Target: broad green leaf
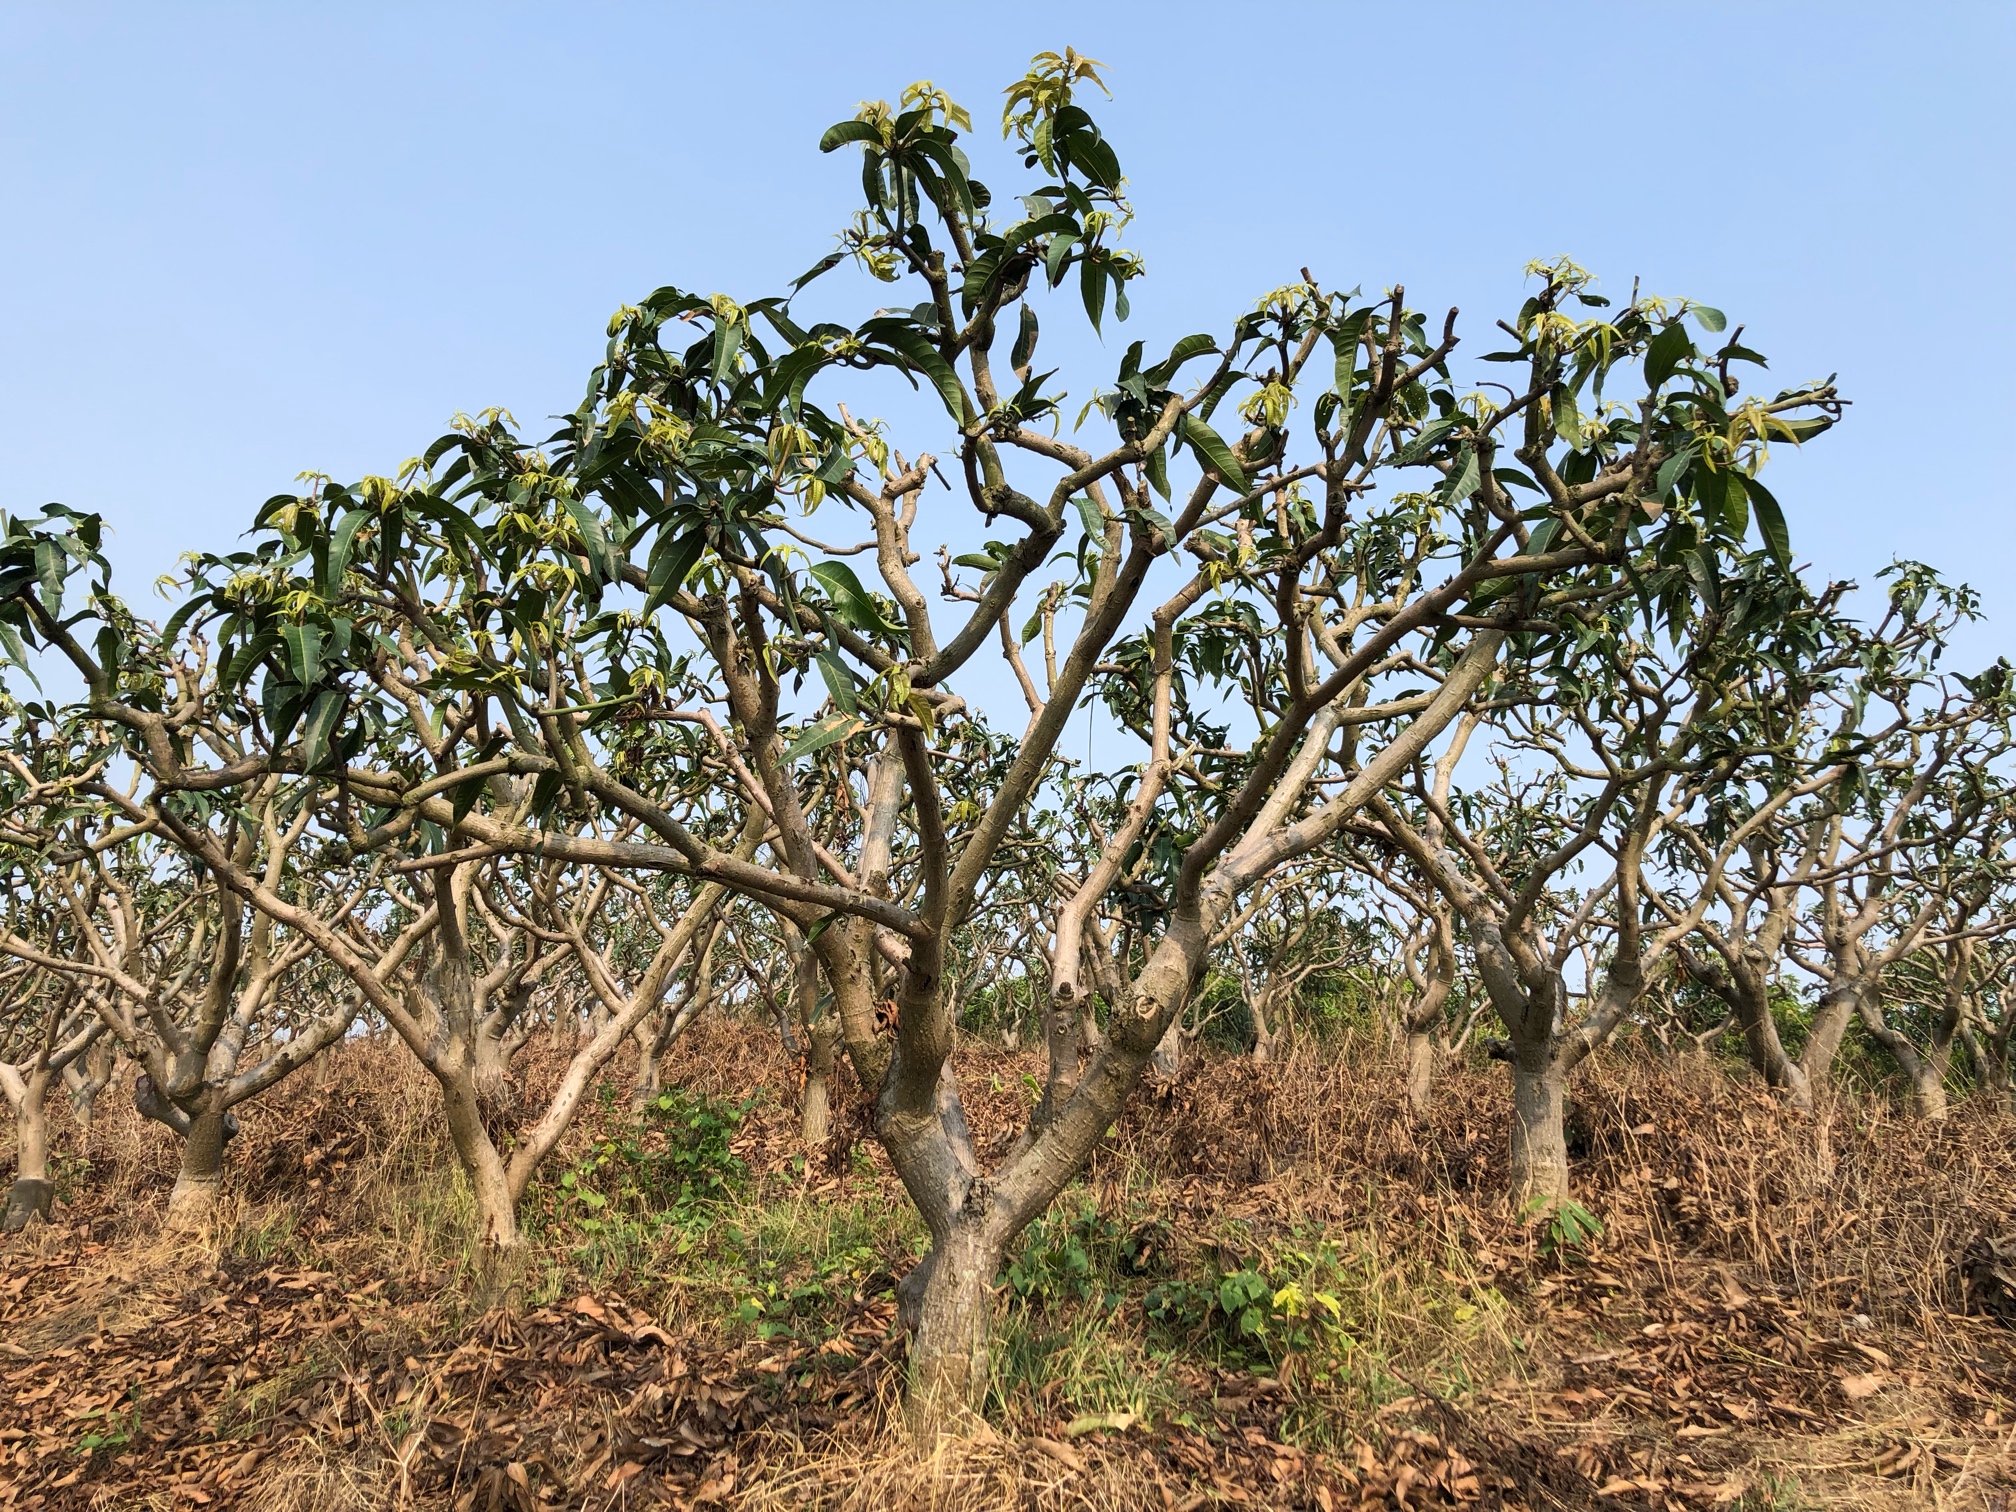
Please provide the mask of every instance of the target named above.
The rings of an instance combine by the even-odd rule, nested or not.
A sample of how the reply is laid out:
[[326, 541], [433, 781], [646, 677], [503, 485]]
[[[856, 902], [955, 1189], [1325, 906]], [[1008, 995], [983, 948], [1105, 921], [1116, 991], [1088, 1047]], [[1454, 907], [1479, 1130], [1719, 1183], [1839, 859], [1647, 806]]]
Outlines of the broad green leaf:
[[314, 772], [322, 766], [328, 753], [329, 738], [343, 712], [345, 700], [341, 690], [325, 689], [313, 698], [302, 732], [302, 759], [304, 770]]
[[788, 765], [805, 756], [844, 740], [866, 726], [865, 722], [855, 715], [836, 713], [801, 731], [786, 749], [783, 759]]
[[42, 535], [34, 540], [34, 555], [42, 602], [51, 617], [60, 616], [64, 581], [67, 574], [65, 553], [55, 540]]
[[1791, 566], [1789, 535], [1782, 510], [1770, 491], [1757, 479], [1745, 475], [1743, 485], [1749, 497], [1764, 544], [1775, 562], [1782, 568], [1789, 570]]
[[307, 688], [320, 680], [322, 636], [320, 628], [311, 624], [290, 624], [282, 627], [281, 635], [287, 650], [288, 662], [294, 681]]
[[1237, 494], [1243, 495], [1251, 489], [1243, 470], [1222, 438], [1208, 425], [1193, 415], [1186, 415], [1182, 422], [1183, 437], [1193, 448], [1203, 469], [1214, 474]]
[[822, 651], [816, 655], [817, 666], [832, 698], [838, 708], [848, 714], [857, 713], [858, 705], [854, 680], [850, 672], [832, 651]]
[[697, 527], [676, 538], [665, 536], [654, 550], [648, 577], [649, 592], [642, 613], [647, 619], [678, 591], [705, 549], [706, 541], [704, 528]]
[[1466, 443], [1461, 450], [1439, 494], [1444, 502], [1452, 503], [1464, 500], [1477, 488], [1481, 477], [1481, 470], [1475, 449]]
[[847, 120], [829, 127], [820, 140], [819, 149], [822, 153], [830, 153], [851, 142], [872, 143], [879, 147], [881, 143], [880, 131], [870, 122], [859, 120]]
[[811, 575], [822, 585], [841, 619], [855, 630], [893, 636], [898, 630], [885, 619], [876, 603], [863, 587], [851, 568], [840, 562], [827, 561], [816, 564], [810, 568]]
[[1018, 333], [1011, 352], [1011, 367], [1019, 372], [1030, 367], [1037, 347], [1039, 332], [1038, 319], [1033, 309], [1025, 301], [1020, 307]]
[[1656, 390], [1663, 385], [1679, 365], [1694, 349], [1682, 322], [1676, 319], [1668, 323], [1649, 343], [1644, 360], [1644, 376], [1649, 390]]
[[1712, 333], [1721, 333], [1726, 327], [1726, 318], [1723, 312], [1715, 308], [1697, 304], [1691, 307], [1691, 312], [1703, 328]]
[[330, 537], [325, 581], [323, 587], [325, 596], [333, 597], [339, 592], [343, 577], [347, 569], [355, 539], [360, 529], [371, 517], [371, 511], [354, 508], [343, 515]]
[[1147, 370], [1144, 375], [1152, 387], [1160, 388], [1168, 386], [1183, 366], [1198, 356], [1217, 353], [1219, 349], [1214, 337], [1200, 333], [1187, 336], [1177, 342], [1166, 359]]

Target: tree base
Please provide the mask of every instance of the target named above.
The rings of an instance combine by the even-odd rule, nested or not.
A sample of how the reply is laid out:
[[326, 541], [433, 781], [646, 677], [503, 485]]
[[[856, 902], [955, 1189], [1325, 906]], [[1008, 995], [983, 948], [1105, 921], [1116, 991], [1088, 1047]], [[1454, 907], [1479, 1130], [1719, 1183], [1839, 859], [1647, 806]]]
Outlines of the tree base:
[[31, 1221], [51, 1222], [55, 1192], [53, 1183], [45, 1179], [17, 1178], [11, 1186], [4, 1212], [0, 1217], [0, 1233], [14, 1233], [25, 1229]]

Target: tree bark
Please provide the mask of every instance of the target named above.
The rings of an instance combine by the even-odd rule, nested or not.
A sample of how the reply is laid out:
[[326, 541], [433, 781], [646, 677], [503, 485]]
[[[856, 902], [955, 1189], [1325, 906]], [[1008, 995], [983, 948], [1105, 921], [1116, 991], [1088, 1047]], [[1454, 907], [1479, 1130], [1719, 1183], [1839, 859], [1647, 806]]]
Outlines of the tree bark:
[[804, 1085], [801, 1108], [801, 1140], [810, 1151], [824, 1146], [831, 1134], [831, 1083], [840, 1026], [829, 1018], [805, 1025], [806, 1056]]
[[48, 1139], [45, 1097], [51, 1076], [45, 1065], [24, 1076], [15, 1110], [17, 1169], [0, 1222], [0, 1232], [16, 1233], [38, 1218], [46, 1221], [52, 1216], [54, 1185], [47, 1179]]
[[1415, 1113], [1425, 1113], [1431, 1105], [1434, 1050], [1432, 1033], [1424, 1030], [1408, 1029], [1405, 1042], [1405, 1091], [1409, 1106]]
[[1183, 1061], [1183, 1032], [1179, 1021], [1173, 1021], [1157, 1044], [1150, 1062], [1155, 1075], [1164, 1079], [1173, 1079], [1180, 1075]]
[[228, 1135], [229, 1111], [216, 1106], [215, 1095], [206, 1100], [206, 1106], [191, 1116], [183, 1145], [181, 1166], [168, 1202], [167, 1221], [169, 1228], [188, 1230], [201, 1229], [213, 1221], [222, 1180], [224, 1148]]
[[1569, 1192], [1569, 1175], [1564, 1123], [1566, 1069], [1552, 1059], [1537, 1064], [1517, 1054], [1512, 1062], [1513, 1108], [1510, 1148], [1511, 1194], [1516, 1209], [1565, 1198]]
[[965, 1432], [984, 1404], [990, 1374], [991, 1286], [1000, 1266], [1001, 1254], [984, 1240], [972, 1220], [962, 1219], [939, 1241], [927, 1263], [910, 1353], [905, 1407], [907, 1423], [915, 1439], [926, 1444], [943, 1434]]
[[1801, 1056], [1800, 1066], [1809, 1082], [1824, 1085], [1831, 1078], [1831, 1068], [1837, 1056], [1851, 1018], [1857, 1013], [1859, 992], [1852, 984], [1832, 989], [1825, 994], [1815, 1011], [1810, 1032]]
[[1268, 991], [1263, 990], [1251, 998], [1248, 1005], [1254, 1033], [1254, 1041], [1251, 1052], [1251, 1058], [1255, 1064], [1265, 1064], [1270, 1060], [1275, 1033], [1269, 1022], [1267, 1008]]
[[505, 1163], [486, 1127], [472, 1069], [466, 1066], [438, 1068], [435, 1073], [441, 1085], [451, 1140], [461, 1166], [469, 1181], [477, 1213], [479, 1246], [485, 1250], [515, 1250], [524, 1244]]

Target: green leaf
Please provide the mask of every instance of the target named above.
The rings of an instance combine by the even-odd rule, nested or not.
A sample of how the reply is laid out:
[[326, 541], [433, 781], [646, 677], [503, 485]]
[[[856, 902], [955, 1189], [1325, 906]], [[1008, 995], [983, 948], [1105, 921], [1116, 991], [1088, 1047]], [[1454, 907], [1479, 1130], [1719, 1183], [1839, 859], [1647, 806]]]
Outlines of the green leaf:
[[1446, 503], [1460, 502], [1471, 494], [1480, 483], [1481, 471], [1475, 448], [1466, 443], [1461, 450], [1452, 469], [1439, 493], [1439, 497]]
[[1061, 282], [1070, 251], [1077, 239], [1076, 234], [1066, 235], [1061, 233], [1051, 239], [1045, 254], [1046, 273], [1049, 285], [1054, 288]]
[[872, 143], [879, 147], [882, 143], [879, 131], [872, 123], [862, 120], [851, 120], [838, 123], [828, 128], [820, 140], [819, 149], [822, 153], [830, 153], [842, 146], [852, 142]]
[[1649, 344], [1644, 360], [1644, 377], [1649, 390], [1656, 390], [1667, 381], [1682, 360], [1693, 353], [1694, 349], [1682, 322], [1675, 320], [1668, 323]]
[[787, 765], [807, 755], [842, 741], [865, 727], [865, 722], [857, 716], [844, 713], [835, 713], [802, 730], [786, 749], [783, 759]]
[[822, 585], [840, 618], [852, 628], [873, 634], [892, 635], [898, 633], [897, 628], [889, 623], [850, 567], [843, 563], [830, 561], [816, 564], [810, 568], [811, 575]]
[[288, 662], [294, 681], [304, 686], [311, 686], [320, 679], [322, 636], [319, 627], [309, 624], [289, 624], [282, 628], [281, 635], [287, 649]]
[[1726, 327], [1726, 318], [1723, 312], [1715, 308], [1697, 304], [1691, 307], [1691, 312], [1702, 327], [1712, 333], [1721, 333]]
[[1072, 501], [1078, 512], [1083, 527], [1089, 537], [1096, 542], [1103, 540], [1106, 523], [1106, 518], [1099, 506], [1089, 495], [1079, 494]]
[[654, 550], [648, 577], [648, 595], [641, 614], [648, 619], [681, 588], [706, 546], [705, 529], [696, 527], [680, 537], [663, 536]]
[[1018, 334], [1011, 351], [1011, 367], [1018, 371], [1030, 368], [1037, 347], [1039, 332], [1038, 319], [1033, 309], [1025, 301], [1020, 307]]
[[718, 384], [727, 382], [736, 373], [735, 363], [747, 331], [746, 323], [743, 319], [725, 320], [717, 318], [714, 335], [714, 350], [711, 368], [712, 381]]
[[1556, 433], [1563, 442], [1571, 446], [1579, 446], [1581, 438], [1581, 423], [1579, 411], [1573, 391], [1565, 385], [1557, 385], [1551, 395], [1553, 416]]
[[1429, 422], [1383, 465], [1397, 467], [1411, 466], [1419, 462], [1447, 435], [1456, 427], [1462, 417], [1453, 415]]
[[864, 323], [859, 332], [861, 339], [877, 341], [887, 346], [901, 358], [903, 367], [923, 373], [934, 384], [952, 418], [962, 424], [965, 420], [965, 402], [963, 389], [956, 374], [930, 340], [913, 326], [894, 318], [881, 318]]
[[1782, 510], [1772, 494], [1759, 480], [1745, 475], [1743, 485], [1749, 497], [1764, 544], [1775, 562], [1783, 569], [1789, 570], [1791, 566], [1789, 535]]
[[343, 577], [347, 569], [355, 539], [360, 529], [371, 517], [371, 512], [362, 508], [345, 512], [330, 537], [326, 573], [323, 589], [325, 596], [334, 597], [339, 591]]
[[1245, 473], [1224, 441], [1212, 428], [1193, 415], [1185, 415], [1181, 423], [1183, 438], [1192, 446], [1202, 467], [1208, 472], [1212, 472], [1237, 494], [1243, 495], [1251, 489]]
[[858, 708], [854, 679], [849, 671], [832, 651], [821, 651], [815, 658], [820, 673], [836, 706], [847, 714], [855, 714]]
[[586, 500], [569, 497], [562, 501], [583, 540], [586, 554], [598, 581], [607, 584], [617, 580], [621, 573], [620, 560], [605, 531], [596, 509]]
[[1168, 477], [1166, 446], [1156, 446], [1145, 459], [1145, 471], [1151, 485], [1165, 502], [1171, 500], [1171, 489]]
[[341, 690], [326, 689], [316, 695], [310, 706], [307, 719], [302, 731], [302, 760], [305, 771], [314, 772], [321, 767], [328, 754], [329, 738], [343, 712], [345, 700]]
[[1100, 333], [1105, 304], [1108, 270], [1102, 262], [1087, 258], [1080, 263], [1081, 296], [1083, 304], [1095, 333]]
[[60, 616], [64, 582], [67, 575], [66, 554], [58, 542], [48, 537], [36, 537], [34, 553], [41, 598], [45, 608], [51, 617]]
[[1198, 356], [1217, 353], [1220, 349], [1212, 336], [1200, 333], [1187, 336], [1177, 342], [1166, 359], [1147, 370], [1144, 376], [1151, 386], [1159, 388], [1167, 386], [1186, 363]]

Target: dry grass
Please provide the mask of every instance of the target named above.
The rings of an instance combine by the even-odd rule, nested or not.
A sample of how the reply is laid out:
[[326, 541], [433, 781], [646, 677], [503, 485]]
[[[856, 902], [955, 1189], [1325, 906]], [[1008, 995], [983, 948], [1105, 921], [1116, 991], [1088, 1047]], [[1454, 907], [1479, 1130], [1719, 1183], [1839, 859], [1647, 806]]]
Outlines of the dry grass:
[[[884, 1159], [867, 1144], [806, 1168], [796, 1148], [788, 1065], [761, 1031], [713, 1023], [686, 1040], [677, 1077], [693, 1093], [752, 1103], [732, 1137], [747, 1173], [731, 1196], [683, 1218], [586, 1234], [556, 1179], [627, 1136], [622, 1092], [589, 1108], [526, 1206], [537, 1240], [511, 1312], [483, 1312], [465, 1241], [470, 1215], [436, 1130], [432, 1088], [395, 1046], [357, 1042], [245, 1112], [213, 1245], [170, 1244], [157, 1235], [176, 1150], [109, 1091], [87, 1152], [59, 1168], [60, 1218], [0, 1251], [0, 1507], [233, 1505], [257, 1508], [751, 1506], [990, 1508], [1429, 1505], [2010, 1507], [2016, 1335], [1969, 1299], [1961, 1261], [1980, 1239], [2016, 1232], [2016, 1122], [1971, 1104], [1937, 1127], [1907, 1120], [1876, 1098], [1845, 1099], [1805, 1120], [1711, 1062], [1608, 1056], [1578, 1077], [1571, 1123], [1579, 1196], [1606, 1226], [1600, 1239], [1557, 1254], [1502, 1204], [1505, 1085], [1487, 1066], [1451, 1066], [1426, 1121], [1407, 1115], [1383, 1047], [1347, 1044], [1268, 1067], [1214, 1060], [1139, 1101], [1038, 1234], [1000, 1309], [1001, 1371], [988, 1430], [921, 1455], [893, 1425], [902, 1349], [885, 1292], [921, 1239]], [[1027, 1108], [1030, 1059], [975, 1045], [960, 1057], [977, 1139], [1004, 1146]], [[1219, 1278], [1251, 1274], [1270, 1291], [1264, 1335], [1244, 1341], [1204, 1304]], [[531, 1046], [524, 1063], [534, 1099], [559, 1071], [558, 1047]], [[58, 1114], [60, 1148], [84, 1149]]]

